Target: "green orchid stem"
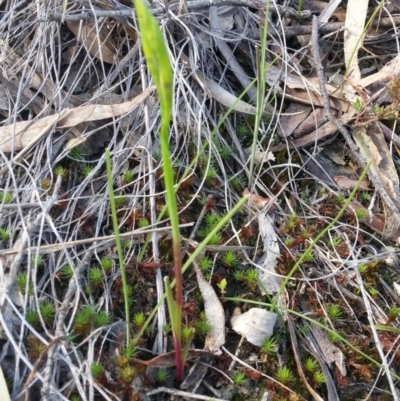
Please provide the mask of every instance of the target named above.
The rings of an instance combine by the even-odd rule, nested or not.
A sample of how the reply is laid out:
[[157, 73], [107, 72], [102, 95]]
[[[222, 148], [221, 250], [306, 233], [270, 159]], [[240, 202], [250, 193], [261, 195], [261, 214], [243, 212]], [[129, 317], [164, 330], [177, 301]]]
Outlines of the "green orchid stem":
[[173, 333], [173, 338], [175, 353], [176, 374], [176, 378], [177, 384], [181, 384], [183, 380], [184, 368], [184, 361], [181, 350], [182, 349], [181, 338], [181, 314], [182, 308], [176, 308], [176, 302], [173, 296], [170, 281], [167, 275], [164, 279], [165, 287], [165, 292], [167, 300], [167, 304]]
[[164, 181], [166, 192], [166, 197], [171, 225], [172, 232], [174, 267], [176, 284], [175, 291], [175, 302], [169, 297], [169, 305], [170, 311], [174, 309], [174, 317], [172, 322], [176, 357], [176, 378], [179, 385], [183, 380], [183, 371], [184, 367], [181, 359], [181, 326], [182, 302], [182, 263], [180, 247], [181, 243], [178, 212], [174, 188], [174, 174], [169, 146], [169, 127], [171, 116], [173, 101], [173, 73], [164, 37], [156, 20], [149, 10], [143, 0], [134, 0], [135, 10], [138, 17], [139, 28], [141, 35], [141, 41], [143, 52], [146, 58], [147, 65], [156, 87], [159, 96], [161, 108], [161, 123], [160, 138], [161, 152], [163, 163]]
[[[200, 244], [194, 251], [184, 264], [182, 268], [182, 273], [184, 273], [198, 256], [202, 253], [205, 247], [213, 236], [220, 230], [224, 227], [227, 222], [237, 213], [247, 200], [249, 196], [247, 196], [240, 199], [240, 200], [224, 217]], [[132, 343], [137, 344], [142, 336], [145, 330], [148, 326], [156, 314], [158, 309], [162, 304], [168, 296], [166, 291], [161, 298], [149, 316], [141, 329], [134, 339]], [[171, 290], [175, 285], [175, 280], [170, 283]], [[172, 291], [171, 296], [172, 298]]]
[[277, 294], [271, 304], [272, 310], [276, 310], [277, 303], [281, 294], [291, 278], [300, 266], [307, 254], [308, 255], [318, 242], [338, 220], [339, 220], [350, 204], [367, 173], [372, 162], [368, 162], [360, 177], [350, 195], [338, 213], [335, 217], [316, 237], [309, 245], [297, 261], [281, 285]]
[[264, 24], [260, 26], [261, 48], [256, 48], [257, 76], [257, 89], [256, 110], [251, 154], [249, 170], [249, 188], [251, 192], [253, 178], [253, 174], [255, 159], [255, 155], [259, 131], [262, 117], [264, 112], [265, 102], [266, 75], [267, 69], [266, 62], [267, 42], [269, 15], [270, 0], [267, 0], [264, 11], [265, 13]]
[[125, 309], [126, 325], [126, 342], [128, 346], [130, 343], [130, 304], [128, 294], [128, 286], [124, 261], [121, 240], [119, 230], [115, 200], [113, 184], [111, 161], [110, 150], [107, 147], [106, 152], [106, 165], [107, 175], [108, 189], [110, 200], [111, 209], [113, 226], [117, 248], [118, 255], [121, 274], [123, 286], [124, 300]]

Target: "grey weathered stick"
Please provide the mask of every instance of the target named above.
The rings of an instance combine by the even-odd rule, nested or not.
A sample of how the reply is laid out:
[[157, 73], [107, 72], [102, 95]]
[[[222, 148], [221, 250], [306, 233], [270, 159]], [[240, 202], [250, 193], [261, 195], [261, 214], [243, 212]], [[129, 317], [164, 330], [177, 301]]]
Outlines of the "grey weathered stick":
[[[251, 80], [245, 72], [241, 65], [237, 61], [231, 49], [226, 42], [222, 39], [213, 36], [213, 39], [232, 71], [233, 72], [244, 89], [250, 85]], [[220, 25], [219, 26], [217, 7], [209, 7], [209, 15], [210, 25], [211, 29], [215, 32], [222, 32]], [[254, 85], [248, 89], [248, 94], [250, 98], [255, 100], [257, 96], [257, 91]]]
[[[329, 98], [325, 85], [324, 73], [319, 52], [318, 37], [318, 20], [314, 15], [312, 25], [312, 37], [311, 41], [314, 60], [319, 82], [320, 89], [324, 104], [325, 113], [330, 122], [335, 125], [338, 131], [343, 135], [350, 150], [362, 169], [365, 169], [367, 162], [352, 139], [350, 134], [345, 127], [332, 113], [330, 105]], [[391, 198], [387, 192], [383, 187], [378, 177], [371, 170], [367, 173], [369, 178], [382, 198], [390, 213], [390, 222], [388, 218], [386, 218], [386, 227], [390, 223], [390, 232], [391, 231], [396, 230], [397, 231], [400, 226], [400, 206], [399, 202]]]
[[[262, 0], [195, 0], [187, 2], [187, 7], [189, 11], [197, 10], [207, 8], [211, 6], [234, 6], [256, 8], [261, 9], [265, 9], [266, 2]], [[78, 14], [72, 14], [68, 13], [64, 16], [64, 20], [75, 21], [90, 18], [94, 16], [99, 17], [128, 18], [132, 17], [132, 10], [127, 7], [119, 10], [86, 10]], [[270, 11], [279, 12], [282, 16], [287, 17], [298, 18], [298, 13], [297, 9], [276, 5], [272, 3], [269, 5]], [[151, 6], [150, 10], [154, 16], [162, 15], [166, 13], [165, 7], [159, 6]], [[180, 2], [176, 2], [167, 5], [170, 11], [177, 11], [180, 5]], [[302, 19], [310, 18], [311, 13], [308, 9], [300, 13]], [[53, 20], [61, 20], [63, 16], [61, 13], [56, 13], [48, 17]]]

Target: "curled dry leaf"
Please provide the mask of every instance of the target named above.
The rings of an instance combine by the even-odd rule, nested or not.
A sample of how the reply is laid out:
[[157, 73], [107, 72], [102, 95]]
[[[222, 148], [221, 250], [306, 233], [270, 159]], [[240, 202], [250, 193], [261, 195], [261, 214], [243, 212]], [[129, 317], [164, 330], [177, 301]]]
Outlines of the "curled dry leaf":
[[275, 210], [275, 206], [271, 203], [271, 199], [262, 197], [256, 194], [251, 194], [247, 187], [243, 192], [242, 195], [245, 196], [249, 196], [250, 198], [249, 200], [251, 204], [255, 206], [257, 209], [261, 210], [265, 208], [265, 207], [269, 205], [269, 209], [267, 210], [271, 213]]
[[141, 94], [128, 102], [114, 105], [98, 105], [92, 104], [64, 110], [58, 115], [48, 116], [33, 122], [31, 121], [24, 121], [2, 127], [0, 127], [0, 151], [5, 152], [18, 151], [40, 139], [52, 129], [73, 127], [81, 123], [115, 117], [129, 112], [146, 99], [152, 89], [149, 87]]
[[[258, 145], [257, 147], [253, 157], [256, 163], [264, 163], [270, 161], [270, 160], [275, 161], [275, 157], [273, 153], [270, 151], [263, 151]], [[244, 152], [249, 156], [253, 155], [252, 154], [252, 147], [244, 149]]]

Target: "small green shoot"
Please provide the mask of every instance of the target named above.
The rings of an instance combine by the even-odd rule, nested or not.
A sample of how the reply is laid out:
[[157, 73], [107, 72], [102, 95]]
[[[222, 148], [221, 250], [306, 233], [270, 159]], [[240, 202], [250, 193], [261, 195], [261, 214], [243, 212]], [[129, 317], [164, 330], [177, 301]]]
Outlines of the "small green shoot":
[[278, 349], [278, 344], [275, 338], [271, 337], [264, 340], [261, 346], [261, 350], [266, 356], [270, 356], [275, 355]]
[[223, 279], [218, 283], [217, 284], [217, 285], [221, 292], [222, 297], [224, 297], [224, 296], [226, 292], [227, 285], [227, 281], [225, 278]]
[[111, 322], [111, 317], [109, 313], [105, 311], [97, 311], [99, 312], [95, 312], [93, 316], [93, 324], [95, 328], [102, 328], [109, 325]]
[[133, 171], [129, 170], [128, 170], [124, 172], [123, 176], [123, 180], [125, 184], [129, 184], [134, 180], [135, 174]]
[[341, 342], [341, 338], [339, 334], [335, 332], [329, 332], [328, 335], [328, 339], [333, 343], [339, 343]]
[[50, 325], [53, 323], [55, 315], [55, 305], [51, 301], [47, 300], [40, 303], [39, 306], [40, 315], [41, 315], [43, 320], [46, 325]]
[[118, 209], [120, 209], [124, 207], [127, 203], [127, 198], [123, 196], [117, 196], [113, 199], [115, 199], [115, 207]]
[[361, 101], [360, 98], [357, 98], [353, 103], [353, 107], [355, 110], [357, 114], [361, 114], [363, 111], [363, 106]]
[[210, 272], [213, 266], [213, 261], [210, 257], [206, 256], [203, 256], [199, 261], [199, 266], [200, 270], [204, 273]]
[[364, 263], [360, 263], [358, 266], [358, 270], [361, 275], [366, 274], [368, 271], [368, 266]]
[[11, 192], [7, 191], [1, 191], [0, 194], [0, 203], [3, 204], [10, 204], [13, 198], [13, 194]]
[[338, 194], [335, 199], [335, 200], [338, 204], [342, 204], [344, 202], [345, 198], [343, 194]]
[[238, 262], [238, 258], [235, 252], [231, 251], [229, 251], [224, 253], [221, 259], [223, 264], [228, 267], [234, 267], [236, 266]]
[[204, 338], [206, 336], [211, 332], [212, 328], [211, 324], [208, 321], [204, 320], [200, 320], [195, 323], [195, 328], [196, 334], [200, 335], [199, 336]]
[[84, 337], [89, 334], [91, 330], [93, 317], [96, 313], [95, 309], [90, 305], [83, 305], [80, 309], [76, 314], [72, 326], [75, 333], [79, 336]]
[[386, 323], [386, 325], [390, 324], [400, 316], [400, 307], [392, 306], [389, 310], [388, 315], [388, 319]]
[[167, 370], [168, 369], [163, 368], [159, 368], [156, 374], [156, 381], [159, 383], [166, 383], [169, 378], [169, 374]]
[[234, 279], [237, 281], [243, 281], [244, 279], [245, 273], [243, 269], [235, 269], [232, 274]]
[[366, 202], [370, 201], [372, 197], [370, 193], [367, 191], [362, 191], [361, 194], [361, 199]]
[[87, 178], [92, 175], [94, 168], [93, 166], [89, 164], [85, 164], [85, 165], [81, 167], [81, 175], [84, 177], [82, 178]]
[[5, 242], [7, 242], [9, 240], [10, 236], [10, 234], [9, 230], [8, 230], [4, 228], [0, 228], [0, 241]]
[[367, 215], [366, 210], [362, 209], [358, 209], [356, 212], [356, 216], [357, 220], [362, 221], [364, 221]]
[[246, 380], [246, 376], [245, 372], [241, 371], [235, 371], [232, 376], [232, 378], [234, 385], [239, 386], [243, 385], [244, 384]]
[[82, 147], [80, 146], [76, 146], [69, 151], [68, 157], [77, 161], [81, 161], [84, 157], [84, 151]]
[[372, 298], [375, 299], [377, 298], [379, 294], [379, 290], [375, 287], [372, 286], [368, 288], [368, 291]]
[[310, 263], [314, 261], [314, 257], [313, 253], [309, 251], [305, 251], [304, 255], [303, 256], [303, 261], [306, 263]]
[[130, 365], [126, 365], [120, 369], [119, 379], [124, 383], [131, 383], [135, 377], [136, 375], [136, 371], [134, 367]]
[[146, 318], [145, 314], [141, 311], [134, 314], [133, 319], [133, 323], [135, 326], [136, 327], [141, 328], [144, 324], [146, 320]]
[[31, 264], [34, 266], [39, 267], [43, 267], [45, 263], [45, 259], [42, 255], [38, 255], [36, 256], [32, 256], [31, 260]]
[[137, 356], [138, 352], [134, 343], [132, 342], [130, 342], [123, 350], [121, 355], [129, 359], [135, 358]]
[[74, 267], [73, 267], [69, 264], [65, 265], [60, 269], [60, 275], [62, 279], [67, 280], [68, 280], [73, 277], [74, 271]]
[[275, 377], [275, 379], [282, 384], [286, 386], [290, 385], [294, 380], [294, 376], [292, 372], [288, 367], [284, 366], [278, 368]]
[[[29, 295], [33, 295], [33, 288], [29, 282], [29, 278], [27, 272], [19, 272], [16, 278], [15, 284], [18, 288], [21, 293], [21, 294], [25, 295], [27, 290]], [[28, 282], [29, 283], [29, 287], [28, 284]]]
[[221, 244], [222, 240], [222, 237], [220, 233], [215, 233], [210, 239], [208, 243], [210, 245], [217, 245]]
[[100, 379], [103, 375], [104, 371], [104, 369], [100, 362], [93, 362], [90, 368], [92, 377], [96, 380]]
[[100, 264], [103, 269], [105, 273], [110, 273], [112, 268], [113, 262], [112, 264], [112, 259], [108, 257], [104, 257], [100, 259]]
[[318, 386], [326, 382], [326, 378], [323, 372], [319, 370], [315, 372], [314, 373], [312, 377], [312, 381], [315, 386]]
[[88, 280], [90, 285], [94, 288], [100, 288], [103, 286], [104, 274], [102, 269], [98, 267], [95, 267], [88, 270]]
[[332, 322], [334, 322], [341, 318], [342, 316], [342, 311], [339, 305], [335, 304], [331, 304], [326, 307], [326, 311], [327, 315]]
[[252, 288], [257, 284], [258, 280], [258, 273], [256, 269], [254, 268], [249, 268], [244, 271], [244, 273], [242, 281]]
[[303, 365], [303, 368], [306, 373], [310, 374], [315, 372], [319, 366], [317, 361], [313, 358], [307, 358]]
[[39, 326], [40, 320], [39, 314], [37, 310], [28, 309], [25, 314], [25, 318], [28, 323], [35, 328], [36, 328]]
[[192, 327], [188, 326], [184, 326], [182, 329], [182, 339], [186, 342], [192, 337], [193, 331], [194, 329]]
[[62, 176], [64, 179], [67, 176], [68, 172], [68, 170], [64, 167], [60, 165], [59, 165], [54, 168], [54, 175], [58, 177], [58, 176]]

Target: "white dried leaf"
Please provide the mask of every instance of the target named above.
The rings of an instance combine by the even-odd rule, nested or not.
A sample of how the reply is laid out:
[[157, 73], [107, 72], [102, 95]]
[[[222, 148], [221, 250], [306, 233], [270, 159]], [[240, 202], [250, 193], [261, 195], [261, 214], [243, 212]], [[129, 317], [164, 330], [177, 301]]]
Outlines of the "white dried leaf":
[[242, 314], [236, 315], [231, 318], [231, 323], [233, 330], [246, 338], [248, 342], [260, 347], [263, 343], [265, 339], [269, 338], [273, 333], [274, 326], [276, 322], [277, 316], [275, 313], [267, 311], [261, 308], [253, 308]]
[[259, 278], [265, 289], [271, 295], [278, 292], [282, 278], [277, 275], [275, 268], [277, 264], [277, 260], [280, 255], [278, 240], [273, 226], [271, 217], [263, 213], [259, 213], [258, 218], [260, 234], [263, 241], [264, 248], [263, 249], [264, 253], [257, 264], [257, 269]]
[[358, 55], [358, 51], [362, 45], [363, 41], [359, 39], [364, 35], [364, 25], [366, 20], [368, 8], [368, 0], [349, 0], [347, 4], [344, 39], [344, 51], [346, 68], [349, 73], [348, 79], [353, 82], [360, 80], [361, 76], [361, 72], [359, 66]]
[[199, 288], [203, 298], [206, 318], [211, 327], [211, 331], [207, 335], [205, 341], [205, 350], [218, 355], [222, 353], [220, 348], [225, 342], [225, 314], [221, 303], [218, 297], [210, 283], [206, 281], [197, 265], [194, 264]]
[[3, 401], [11, 401], [11, 400], [6, 382], [4, 376], [1, 366], [0, 369], [0, 399]]
[[353, 137], [362, 154], [366, 159], [367, 161], [371, 161], [371, 169], [376, 176], [379, 177], [381, 183], [391, 197], [395, 199], [398, 199], [399, 178], [389, 149], [382, 133], [380, 132], [377, 124], [372, 124], [366, 128], [367, 127], [355, 127], [353, 130]]
[[395, 282], [393, 282], [394, 290], [396, 293], [396, 294], [400, 296], [400, 285]]
[[315, 325], [310, 325], [311, 330], [314, 337], [315, 338], [322, 353], [323, 358], [328, 365], [335, 364], [339, 370], [342, 376], [346, 376], [347, 372], [345, 364], [345, 358], [343, 352], [328, 339], [326, 332], [319, 327]]
[[[270, 151], [263, 151], [260, 146], [257, 146], [256, 149], [254, 156], [254, 161], [257, 163], [264, 163], [270, 161], [270, 160], [275, 161], [275, 157], [273, 153]], [[248, 148], [244, 149], [244, 152], [248, 155], [246, 156], [251, 156], [252, 154], [252, 146]]]

